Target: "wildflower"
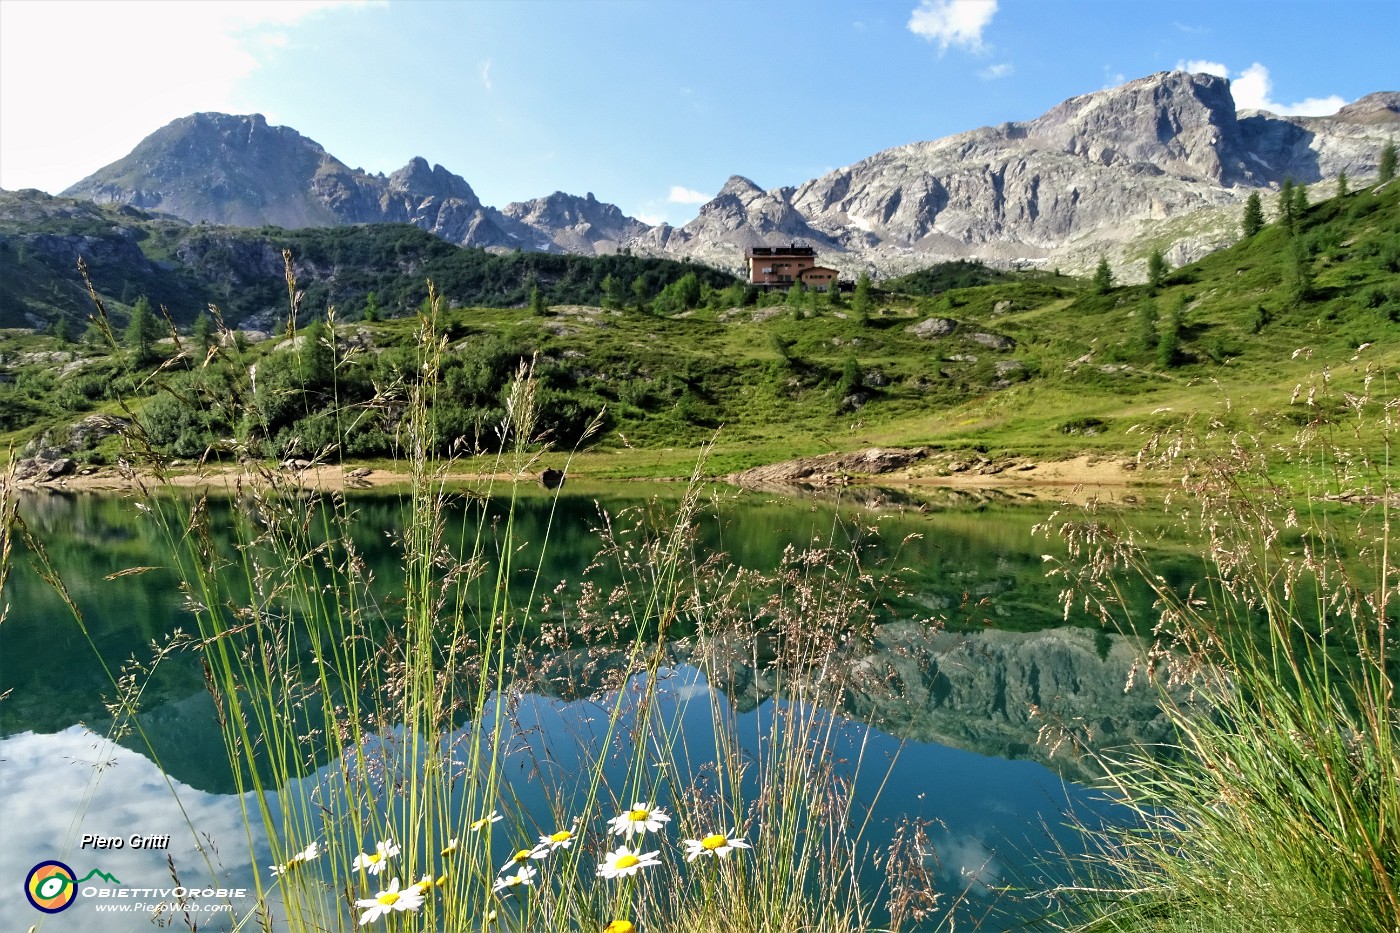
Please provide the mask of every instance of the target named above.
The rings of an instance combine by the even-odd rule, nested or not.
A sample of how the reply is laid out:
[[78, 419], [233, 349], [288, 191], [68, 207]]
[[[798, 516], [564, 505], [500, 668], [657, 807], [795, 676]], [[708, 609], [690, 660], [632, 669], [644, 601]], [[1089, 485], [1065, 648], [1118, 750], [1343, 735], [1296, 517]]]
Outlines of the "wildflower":
[[730, 838], [723, 834], [709, 834], [701, 839], [691, 839], [682, 841], [686, 851], [686, 862], [694, 861], [698, 857], [708, 855], [724, 858], [735, 849], [742, 849], [752, 848], [743, 838]]
[[493, 886], [493, 891], [499, 893], [515, 887], [532, 884], [538, 870], [527, 865], [521, 867], [514, 875], [507, 875], [497, 879]]
[[608, 853], [597, 871], [598, 876], [610, 879], [620, 878], [635, 874], [643, 868], [660, 865], [659, 851], [644, 853], [635, 852], [621, 845], [619, 848]]
[[441, 887], [446, 881], [446, 874], [435, 878], [431, 873], [425, 873], [419, 881], [409, 886], [409, 890], [417, 890], [420, 894], [424, 894], [433, 887]]
[[514, 866], [522, 866], [530, 860], [544, 859], [549, 853], [550, 849], [542, 845], [538, 845], [530, 849], [518, 849], [499, 870], [504, 871]]
[[635, 802], [631, 809], [609, 821], [610, 833], [630, 835], [649, 831], [655, 832], [660, 830], [663, 824], [670, 821], [670, 816], [650, 803]]
[[553, 851], [561, 848], [566, 849], [571, 847], [575, 839], [575, 833], [570, 830], [561, 830], [552, 834], [540, 836], [538, 848]]
[[285, 874], [300, 864], [316, 858], [320, 855], [319, 843], [314, 841], [303, 850], [291, 856], [286, 863], [270, 866], [271, 873], [276, 876]]
[[494, 810], [485, 817], [475, 820], [469, 825], [469, 829], [473, 832], [478, 832], [493, 823], [501, 821], [503, 818], [498, 811]]
[[372, 854], [362, 853], [355, 858], [352, 864], [352, 869], [362, 869], [373, 875], [379, 875], [387, 865], [387, 860], [399, 854], [401, 848], [391, 840], [387, 841], [381, 841], [376, 844], [376, 851]]
[[612, 920], [603, 930], [602, 933], [635, 933], [636, 927], [629, 921], [624, 919]]
[[459, 839], [456, 837], [452, 837], [448, 842], [446, 846], [440, 851], [440, 855], [445, 857], [456, 851], [459, 844]]
[[394, 911], [416, 912], [423, 905], [423, 897], [416, 884], [400, 891], [398, 878], [394, 878], [387, 889], [380, 892], [373, 898], [356, 900], [356, 907], [367, 908], [361, 915], [359, 921], [360, 925], [365, 925], [389, 914]]

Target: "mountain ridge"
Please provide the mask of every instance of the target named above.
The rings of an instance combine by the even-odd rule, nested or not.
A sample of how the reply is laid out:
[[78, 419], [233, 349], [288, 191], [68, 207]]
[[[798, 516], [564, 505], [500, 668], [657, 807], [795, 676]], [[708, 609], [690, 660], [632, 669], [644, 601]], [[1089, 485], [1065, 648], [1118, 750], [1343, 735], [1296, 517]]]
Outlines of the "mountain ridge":
[[1383, 144], [1400, 140], [1400, 93], [1384, 91], [1365, 96], [1329, 117], [1282, 117], [1263, 111], [1237, 111], [1226, 78], [1166, 71], [1065, 100], [1038, 117], [893, 147], [798, 185], [766, 189], [737, 174], [683, 226], [645, 224], [611, 204], [562, 192], [497, 208], [482, 203], [466, 179], [419, 156], [389, 176], [353, 169], [290, 127], [273, 127], [260, 115], [197, 114], [174, 121], [149, 136], [127, 156], [68, 188], [63, 195], [163, 211], [192, 222], [294, 227], [387, 222], [408, 222], [455, 244], [496, 249], [600, 255], [625, 250], [740, 269], [746, 247], [804, 241], [844, 273], [900, 274], [940, 261], [974, 258], [997, 265], [1087, 270], [1104, 254], [1127, 279], [1141, 274], [1142, 257], [1132, 244], [1197, 213], [1210, 220], [1171, 244], [1171, 261], [1180, 264], [1232, 242], [1239, 235], [1232, 214], [1251, 192], [1270, 190], [1286, 179], [1307, 183], [1374, 174]]

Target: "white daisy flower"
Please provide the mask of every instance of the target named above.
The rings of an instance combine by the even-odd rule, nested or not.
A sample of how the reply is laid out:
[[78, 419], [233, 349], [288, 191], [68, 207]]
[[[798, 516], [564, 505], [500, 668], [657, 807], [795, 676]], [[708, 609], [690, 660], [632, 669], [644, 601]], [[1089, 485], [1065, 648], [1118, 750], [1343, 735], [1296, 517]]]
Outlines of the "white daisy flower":
[[643, 868], [660, 865], [659, 851], [644, 853], [635, 852], [621, 845], [619, 848], [608, 853], [596, 872], [598, 876], [609, 879], [615, 879], [635, 874]]
[[484, 829], [491, 824], [502, 820], [504, 818], [494, 809], [490, 814], [474, 821], [469, 825], [469, 829], [473, 832], [478, 832]]
[[537, 845], [529, 849], [521, 849], [516, 851], [501, 868], [500, 871], [505, 871], [514, 866], [523, 866], [531, 860], [538, 860], [546, 858], [551, 848], [541, 845]]
[[286, 863], [270, 866], [270, 870], [274, 876], [283, 875], [300, 864], [317, 858], [320, 853], [319, 842], [314, 841], [303, 850], [291, 856]]
[[741, 838], [730, 838], [723, 834], [711, 834], [699, 839], [691, 839], [682, 841], [686, 851], [686, 860], [690, 862], [701, 856], [716, 856], [723, 859], [733, 850], [751, 848], [750, 844]]
[[393, 878], [388, 888], [378, 893], [374, 898], [356, 900], [356, 907], [365, 909], [359, 920], [359, 925], [365, 925], [396, 911], [416, 912], [423, 905], [423, 895], [416, 885], [400, 890], [398, 878]]
[[651, 802], [635, 802], [630, 809], [609, 821], [610, 832], [614, 834], [632, 835], [648, 831], [655, 832], [660, 831], [664, 823], [669, 822], [671, 818], [662, 810], [653, 806]]
[[452, 837], [448, 842], [446, 846], [440, 851], [440, 855], [445, 857], [456, 851], [459, 845], [459, 839], [456, 837]]
[[493, 885], [493, 891], [497, 893], [521, 886], [531, 885], [537, 873], [536, 869], [524, 864], [516, 873], [498, 878]]
[[379, 875], [387, 865], [387, 860], [396, 856], [400, 853], [400, 847], [391, 840], [388, 841], [381, 841], [376, 844], [376, 851], [371, 854], [362, 853], [355, 858], [352, 864], [352, 869], [362, 869], [373, 875]]
[[561, 830], [549, 835], [543, 835], [539, 837], [539, 843], [537, 847], [551, 851], [570, 848], [575, 840], [576, 834], [570, 830]]

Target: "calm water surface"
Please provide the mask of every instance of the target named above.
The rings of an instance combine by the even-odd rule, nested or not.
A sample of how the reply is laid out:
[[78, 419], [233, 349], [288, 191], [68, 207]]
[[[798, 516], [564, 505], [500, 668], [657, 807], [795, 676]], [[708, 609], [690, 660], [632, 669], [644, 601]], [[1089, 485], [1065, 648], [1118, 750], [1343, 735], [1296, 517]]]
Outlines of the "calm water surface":
[[[920, 514], [847, 510], [808, 501], [725, 493], [700, 525], [698, 552], [722, 551], [743, 566], [772, 569], [786, 546], [841, 542], [849, 526], [837, 516], [881, 527], [883, 556], [902, 569], [908, 595], [890, 600], [875, 655], [902, 666], [900, 696], [854, 694], [842, 711], [844, 758], [865, 760], [855, 779], [857, 796], [875, 800], [872, 843], [878, 845], [899, 819], [932, 820], [937, 872], [950, 897], [965, 891], [958, 928], [982, 918], [985, 930], [1013, 929], [1045, 906], [998, 892], [1003, 885], [1032, 889], [1058, 880], [1056, 851], [1077, 848], [1073, 820], [1093, 822], [1112, 810], [1088, 785], [1094, 773], [1086, 761], [1036, 742], [1045, 720], [1031, 717], [1031, 704], [1088, 733], [1101, 749], [1165, 736], [1150, 690], [1123, 690], [1135, 646], [1072, 617], [1066, 627], [1042, 557], [1059, 546], [1029, 533], [1049, 512], [1048, 506], [992, 504]], [[135, 733], [108, 741], [111, 677], [127, 658], [149, 658], [148, 644], [179, 627], [193, 628], [174, 581], [166, 570], [108, 578], [131, 567], [162, 567], [168, 551], [160, 533], [128, 497], [53, 493], [26, 496], [21, 509], [82, 613], [88, 636], [22, 554], [4, 595], [11, 609], [0, 637], [0, 888], [17, 893], [32, 865], [58, 858], [82, 876], [97, 868], [129, 887], [170, 887], [169, 855], [184, 886], [251, 887], [250, 847], [259, 866], [271, 860], [259, 819], [249, 833], [196, 657], [169, 657], [149, 676]], [[600, 516], [641, 508], [663, 515], [674, 492], [647, 502], [631, 488], [559, 497], [525, 500], [516, 515], [521, 540], [551, 540], [539, 582], [528, 572], [513, 581], [520, 594], [580, 579], [598, 551]], [[546, 750], [567, 771], [570, 751], [597, 740], [599, 706], [592, 700], [526, 694], [519, 715], [531, 726], [516, 762], [523, 805], [546, 821], [543, 791], [530, 789], [529, 762]], [[150, 916], [100, 914], [93, 896], [52, 917], [37, 912], [21, 897], [0, 898], [0, 929], [150, 930]], [[709, 686], [699, 671], [682, 664], [666, 671], [662, 705], [690, 737], [693, 765], [700, 768], [710, 727]], [[379, 580], [396, 579], [397, 555], [388, 540], [405, 513], [394, 495], [356, 496], [356, 539]], [[755, 749], [773, 703], [759, 688], [734, 682], [722, 700], [736, 709], [735, 725], [746, 748]], [[96, 850], [79, 845], [84, 836], [170, 835], [168, 849]], [[1167, 552], [1163, 572], [1186, 582], [1193, 571], [1188, 556]], [[475, 523], [479, 506], [463, 501], [453, 520]], [[935, 633], [915, 619], [944, 617], [952, 630]], [[200, 929], [227, 929], [227, 920], [197, 916]], [[307, 794], [306, 787], [282, 787], [279, 794]]]

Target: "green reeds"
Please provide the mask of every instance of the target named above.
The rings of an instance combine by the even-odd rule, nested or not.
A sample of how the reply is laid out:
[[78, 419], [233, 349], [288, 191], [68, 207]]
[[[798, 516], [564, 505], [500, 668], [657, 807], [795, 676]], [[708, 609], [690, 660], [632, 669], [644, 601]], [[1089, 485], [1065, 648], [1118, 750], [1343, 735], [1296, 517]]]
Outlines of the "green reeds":
[[[600, 557], [622, 582], [603, 593], [579, 579], [567, 608], [550, 610], [540, 566], [520, 566], [524, 545], [514, 525], [515, 505], [537, 464], [537, 389], [530, 366], [522, 367], [511, 387], [494, 478], [463, 492], [450, 482], [450, 463], [434, 460], [434, 402], [443, 354], [433, 295], [420, 320], [417, 370], [402, 386], [383, 387], [385, 401], [399, 398], [399, 438], [412, 478], [399, 535], [402, 580], [374, 580], [354, 543], [355, 499], [301, 488], [293, 475], [254, 466], [239, 492], [242, 513], [231, 530], [214, 528], [208, 501], [149, 496], [145, 506], [166, 531], [199, 633], [196, 640], [241, 798], [252, 851], [270, 850], [257, 867], [257, 908], [246, 920], [295, 931], [345, 930], [374, 924], [397, 930], [665, 930], [872, 930], [877, 900], [893, 893], [863, 886], [869, 807], [851, 792], [860, 761], [837, 763], [832, 752], [848, 727], [833, 712], [861, 673], [877, 579], [861, 566], [862, 548], [833, 538], [789, 555], [772, 575], [742, 571], [693, 547], [692, 532], [702, 501], [701, 464], [678, 507], [660, 524], [644, 516], [620, 525], [604, 514]], [[567, 768], [526, 710], [562, 690], [594, 704], [599, 723]], [[742, 688], [737, 671], [762, 693], [758, 747], [743, 744], [735, 708], [715, 689], [679, 689], [700, 683]], [[701, 747], [680, 727], [687, 704], [704, 703], [712, 727]], [[548, 800], [547, 815], [525, 805], [532, 794]], [[516, 583], [524, 574], [533, 581], [521, 600]], [[457, 519], [461, 502], [474, 520]]]
[[[1397, 567], [1391, 550], [1390, 511], [1396, 497], [1387, 465], [1337, 455], [1338, 447], [1313, 433], [1299, 444], [1329, 481], [1306, 495], [1270, 484], [1268, 468], [1281, 454], [1237, 445], [1229, 463], [1188, 458], [1183, 517], [1200, 532], [1205, 584], [1182, 590], [1148, 571], [1134, 548], [1097, 520], [1063, 525], [1081, 563], [1068, 598], [1088, 597], [1116, 618], [1113, 581], [1124, 567], [1149, 581], [1159, 600], [1158, 643], [1147, 662], [1162, 684], [1191, 685], [1189, 694], [1163, 691], [1164, 705], [1177, 730], [1176, 748], [1138, 751], [1104, 762], [1109, 786], [1131, 811], [1126, 825], [1090, 832], [1097, 853], [1082, 865], [1081, 883], [1050, 892], [1065, 908], [1066, 928], [1081, 931], [1295, 931], [1299, 933], [1394, 933], [1400, 926], [1400, 726], [1394, 695]], [[1393, 403], [1349, 398], [1358, 415], [1381, 408], [1380, 423], [1364, 426], [1388, 440]]]

